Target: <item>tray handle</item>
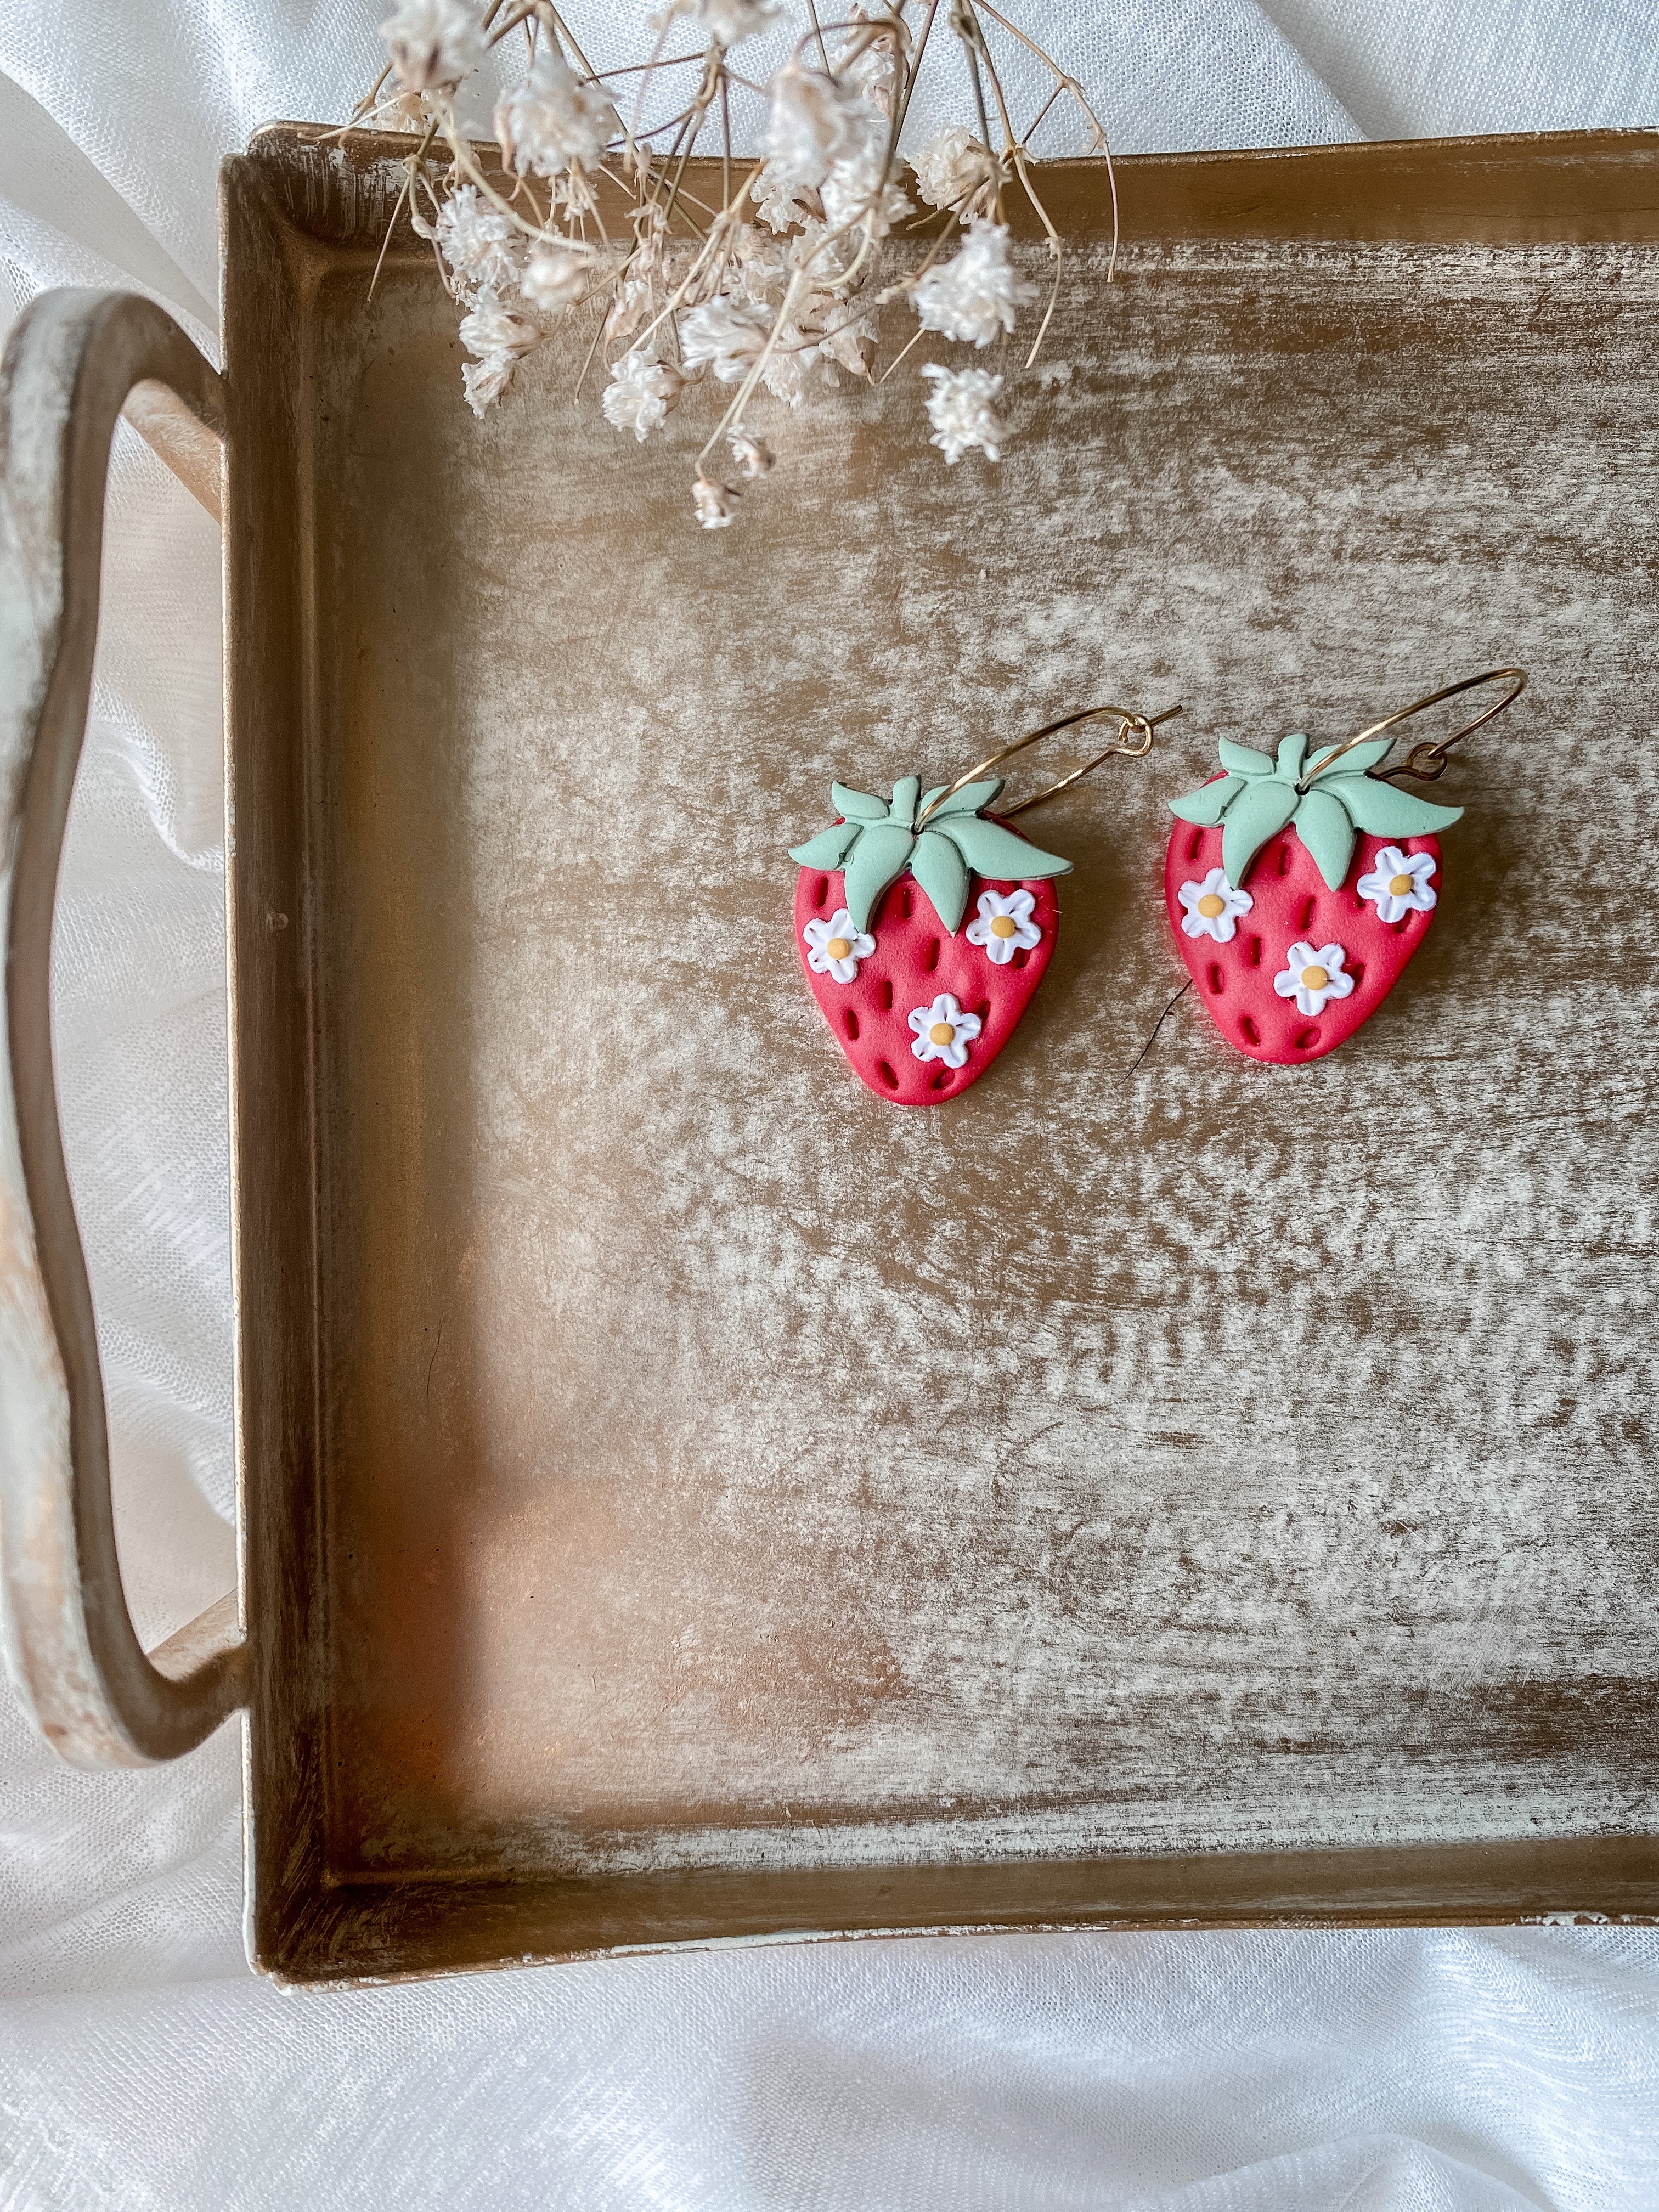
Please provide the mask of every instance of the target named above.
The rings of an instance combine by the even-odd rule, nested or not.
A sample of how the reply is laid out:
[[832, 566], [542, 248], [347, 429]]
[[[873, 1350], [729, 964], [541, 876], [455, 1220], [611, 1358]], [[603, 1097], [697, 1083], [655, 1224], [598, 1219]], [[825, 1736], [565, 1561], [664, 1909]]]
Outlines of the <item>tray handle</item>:
[[[51, 1031], [50, 977], [53, 911], [63, 837], [86, 724], [98, 620], [106, 476], [116, 418], [137, 386], [139, 408], [184, 422], [161, 393], [176, 395], [194, 427], [196, 471], [224, 429], [220, 378], [166, 313], [138, 295], [67, 289], [42, 295], [18, 320], [0, 366], [0, 903], [7, 1055], [0, 1093], [0, 1574], [7, 1663], [22, 1704], [45, 1739], [75, 1765], [149, 1765], [188, 1751], [245, 1700], [248, 1650], [228, 1599], [147, 1656], [132, 1625], [120, 1577], [111, 1501], [106, 1414], [91, 1298], [61, 1144]], [[205, 476], [196, 495], [212, 507], [216, 487]]]

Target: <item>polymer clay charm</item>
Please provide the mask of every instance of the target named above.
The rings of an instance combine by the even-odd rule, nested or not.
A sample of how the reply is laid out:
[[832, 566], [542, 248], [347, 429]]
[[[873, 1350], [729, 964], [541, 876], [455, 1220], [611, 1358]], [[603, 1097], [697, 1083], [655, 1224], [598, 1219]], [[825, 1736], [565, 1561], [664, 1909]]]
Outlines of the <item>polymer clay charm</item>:
[[[1007, 816], [1051, 797], [1114, 755], [1139, 757], [1151, 749], [1156, 720], [1115, 708], [1097, 708], [1036, 731], [1006, 747], [955, 783], [923, 792], [919, 777], [900, 779], [888, 800], [836, 782], [830, 787], [836, 822], [796, 848], [795, 938], [808, 986], [844, 1056], [870, 1091], [896, 1105], [934, 1106], [961, 1094], [985, 1072], [1012, 1036], [1048, 969], [1060, 920], [1053, 879], [1071, 871], [1071, 860], [1038, 848], [1009, 825]], [[1054, 732], [1109, 716], [1122, 725], [1119, 740], [1070, 776], [998, 817], [987, 812], [1003, 790], [1003, 779], [982, 772]]]
[[[1453, 685], [1309, 759], [1306, 735], [1285, 736], [1273, 756], [1223, 739], [1219, 745], [1220, 772], [1196, 791], [1169, 803], [1176, 818], [1165, 859], [1166, 902], [1180, 951], [1213, 1022], [1231, 1044], [1256, 1060], [1290, 1065], [1326, 1055], [1352, 1036], [1380, 1006], [1427, 934], [1437, 904], [1442, 859], [1437, 833], [1462, 818], [1462, 809], [1436, 805], [1398, 787], [1394, 777], [1438, 778], [1450, 746], [1507, 706], [1526, 684], [1524, 671], [1500, 669]], [[1497, 679], [1514, 679], [1506, 697], [1449, 738], [1419, 747], [1394, 771], [1381, 767], [1395, 740], [1376, 734], [1449, 696]]]

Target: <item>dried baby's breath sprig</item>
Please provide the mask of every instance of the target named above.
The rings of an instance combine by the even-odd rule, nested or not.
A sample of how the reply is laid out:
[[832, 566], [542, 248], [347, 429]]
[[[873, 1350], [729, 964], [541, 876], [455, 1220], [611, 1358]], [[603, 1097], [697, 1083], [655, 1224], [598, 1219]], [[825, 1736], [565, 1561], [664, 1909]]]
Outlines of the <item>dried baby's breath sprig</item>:
[[940, 448], [948, 465], [954, 465], [964, 452], [975, 447], [982, 450], [990, 462], [997, 462], [1008, 430], [994, 409], [1003, 388], [1003, 378], [980, 368], [952, 369], [929, 362], [921, 369], [922, 377], [934, 385], [926, 404], [933, 433], [929, 442]]
[[[594, 371], [605, 421], [641, 443], [663, 430], [695, 386], [717, 416], [696, 454], [692, 512], [708, 531], [731, 526], [741, 489], [714, 472], [722, 445], [745, 483], [769, 474], [775, 453], [749, 421], [757, 404], [793, 410], [822, 402], [846, 381], [883, 383], [926, 333], [998, 354], [1039, 291], [1012, 257], [1006, 195], [1022, 191], [1043, 229], [1052, 266], [1048, 304], [1024, 366], [1034, 364], [1059, 295], [1062, 243], [1033, 182], [1030, 142], [1059, 104], [1075, 107], [1110, 170], [1105, 137], [1081, 87], [988, 0], [862, 0], [841, 21], [823, 23], [807, 0], [811, 27], [763, 85], [732, 63], [731, 49], [784, 20], [781, 0], [669, 0], [649, 18], [655, 49], [639, 64], [596, 73], [553, 0], [403, 0], [381, 27], [387, 64], [348, 125], [403, 131], [420, 140], [404, 164], [413, 228], [429, 242], [460, 317], [465, 398], [479, 416], [500, 403], [550, 330], [574, 319], [586, 332], [578, 396]], [[995, 462], [1010, 433], [998, 410], [1004, 374], [928, 362], [921, 370], [933, 443], [951, 465], [972, 450]], [[936, 27], [947, 26], [965, 63], [973, 112], [941, 127], [913, 158], [900, 156], [900, 137]], [[495, 104], [501, 171], [483, 167], [457, 120], [456, 94], [489, 52], [510, 38], [524, 44], [523, 76]], [[1016, 131], [987, 24], [1038, 59], [1053, 82], [1024, 133]], [[739, 158], [732, 141], [733, 88], [766, 101], [759, 155]], [[883, 309], [908, 299], [920, 325], [878, 376]], [[717, 132], [718, 201], [687, 167]], [[922, 226], [923, 250], [898, 242]]]

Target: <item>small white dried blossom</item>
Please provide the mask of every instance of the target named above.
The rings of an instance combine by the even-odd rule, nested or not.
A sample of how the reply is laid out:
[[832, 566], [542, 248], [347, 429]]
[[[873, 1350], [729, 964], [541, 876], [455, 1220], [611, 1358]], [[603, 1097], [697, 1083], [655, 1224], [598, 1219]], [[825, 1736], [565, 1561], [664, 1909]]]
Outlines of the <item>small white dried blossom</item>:
[[592, 263], [589, 258], [557, 244], [538, 247], [532, 253], [521, 277], [520, 289], [525, 298], [544, 313], [557, 313], [580, 297], [592, 279]]
[[945, 265], [928, 270], [916, 283], [913, 295], [922, 330], [937, 331], [945, 337], [983, 347], [1001, 331], [1014, 329], [1016, 307], [1036, 297], [1036, 287], [1018, 275], [1007, 258], [1008, 227], [980, 218], [975, 222], [957, 255]]
[[820, 187], [820, 198], [828, 227], [837, 231], [856, 224], [875, 237], [886, 237], [893, 224], [911, 214], [911, 206], [902, 187], [886, 180], [884, 139], [871, 138], [852, 155], [834, 164]]
[[578, 77], [549, 40], [538, 47], [526, 82], [501, 96], [495, 111], [495, 128], [505, 162], [521, 176], [529, 172], [550, 179], [575, 166], [592, 169], [602, 161], [608, 143], [622, 135], [622, 124], [612, 101], [598, 83]]
[[793, 59], [779, 70], [771, 81], [771, 101], [767, 135], [767, 152], [779, 178], [788, 177], [799, 186], [819, 186], [837, 163], [856, 158], [878, 131], [884, 139], [885, 118], [860, 96], [821, 72], [804, 70]]
[[974, 215], [987, 212], [980, 204], [995, 175], [995, 164], [991, 155], [963, 125], [947, 125], [940, 130], [910, 164], [916, 175], [919, 195], [933, 207], [942, 209], [960, 205], [960, 222], [966, 226]]
[[511, 354], [494, 353], [486, 356], [481, 362], [463, 364], [463, 380], [466, 401], [477, 416], [482, 419], [488, 407], [498, 402], [509, 386], [516, 363], [516, 357]]
[[814, 189], [801, 183], [791, 171], [775, 160], [767, 160], [750, 189], [760, 219], [775, 233], [781, 233], [822, 216], [822, 204]]
[[[860, 34], [856, 27], [850, 30], [839, 48], [838, 73], [842, 80], [878, 106], [890, 118], [894, 112], [899, 82], [898, 44], [890, 33], [873, 37], [855, 53], [851, 52]], [[872, 21], [862, 5], [856, 5], [850, 10], [850, 20], [854, 27]]]
[[780, 325], [775, 346], [760, 376], [763, 387], [797, 410], [813, 391], [835, 388], [838, 381], [833, 364], [826, 356], [817, 331], [805, 328], [799, 320], [792, 319]]
[[956, 370], [929, 363], [921, 372], [935, 386], [925, 404], [934, 432], [929, 441], [941, 449], [948, 464], [953, 465], [969, 448], [980, 447], [994, 462], [1009, 432], [994, 408], [1003, 387], [1003, 379], [977, 368]]
[[690, 311], [680, 325], [680, 350], [688, 367], [710, 367], [718, 382], [729, 383], [739, 381], [758, 357], [765, 343], [772, 319], [770, 316], [720, 295]]
[[732, 428], [728, 436], [734, 459], [744, 477], [753, 480], [769, 474], [775, 463], [775, 456], [767, 446], [738, 425]]
[[777, 0], [672, 0], [672, 3], [655, 13], [650, 19], [653, 29], [665, 33], [677, 18], [684, 17], [706, 31], [709, 41], [725, 49], [769, 27], [778, 12]]
[[693, 486], [693, 497], [697, 519], [702, 528], [710, 531], [728, 527], [734, 519], [735, 503], [740, 495], [737, 489], [700, 475]]
[[517, 359], [540, 344], [543, 334], [532, 323], [503, 306], [493, 289], [486, 288], [480, 291], [473, 306], [459, 324], [459, 335], [462, 344], [471, 354], [486, 359], [498, 355]]
[[412, 223], [419, 234], [434, 240], [450, 271], [464, 290], [486, 287], [506, 290], [517, 280], [517, 246], [514, 228], [508, 218], [482, 198], [475, 186], [461, 185], [445, 201], [433, 223], [416, 215]]
[[424, 95], [389, 82], [375, 102], [361, 117], [361, 126], [366, 130], [423, 134], [430, 119]]
[[621, 357], [611, 368], [612, 381], [602, 396], [601, 407], [606, 419], [614, 428], [633, 430], [638, 442], [643, 442], [652, 429], [659, 428], [680, 397], [684, 380], [672, 365], [656, 361], [648, 349], [635, 348]]
[[479, 64], [483, 52], [478, 11], [470, 0], [402, 0], [402, 4], [379, 27], [398, 78], [406, 88], [414, 93], [452, 89]]

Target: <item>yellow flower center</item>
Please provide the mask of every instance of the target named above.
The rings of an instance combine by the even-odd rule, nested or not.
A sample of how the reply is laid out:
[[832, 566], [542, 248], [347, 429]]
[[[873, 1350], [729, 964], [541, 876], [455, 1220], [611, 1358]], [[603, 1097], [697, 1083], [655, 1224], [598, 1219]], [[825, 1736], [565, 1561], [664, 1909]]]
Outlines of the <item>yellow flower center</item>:
[[1330, 979], [1325, 968], [1317, 964], [1311, 964], [1302, 969], [1300, 978], [1302, 986], [1311, 991], [1316, 992], [1327, 988]]
[[931, 1025], [928, 1034], [930, 1042], [937, 1047], [948, 1047], [954, 1042], [955, 1035], [954, 1026], [950, 1022], [939, 1021]]
[[1007, 939], [1017, 935], [1018, 926], [1015, 921], [1009, 915], [998, 915], [992, 920], [989, 926], [991, 934], [1000, 939]]
[[1388, 887], [1390, 894], [1395, 896], [1403, 896], [1410, 895], [1415, 888], [1414, 878], [1410, 875], [1401, 873], [1391, 878]]
[[1197, 912], [1202, 917], [1213, 920], [1224, 914], [1226, 902], [1223, 897], [1214, 893], [1209, 893], [1201, 897], [1197, 903]]
[[835, 960], [843, 960], [849, 957], [853, 950], [851, 942], [844, 937], [835, 937], [827, 941], [825, 951], [828, 957]]

